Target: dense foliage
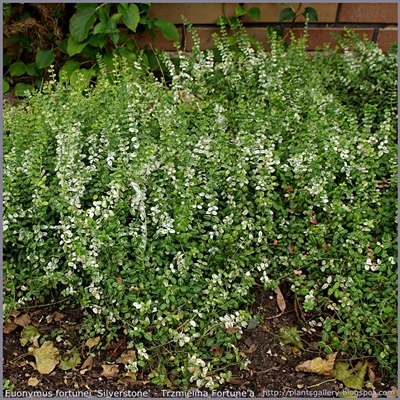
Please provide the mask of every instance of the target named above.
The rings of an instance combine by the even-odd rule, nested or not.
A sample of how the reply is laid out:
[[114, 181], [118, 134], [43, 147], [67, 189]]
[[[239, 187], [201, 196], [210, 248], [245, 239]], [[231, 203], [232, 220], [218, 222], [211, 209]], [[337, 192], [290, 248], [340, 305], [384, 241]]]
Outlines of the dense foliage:
[[384, 54], [372, 43], [347, 36], [336, 52], [307, 55], [305, 39], [294, 41], [287, 50], [275, 36], [271, 38], [271, 52], [252, 47], [246, 34], [239, 30], [235, 47], [230, 45], [224, 27], [214, 39], [222, 61], [216, 63], [213, 52], [202, 52], [195, 46], [193, 56], [180, 55], [179, 67], [160, 52], [159, 61], [170, 69], [171, 82], [159, 81], [138, 63], [128, 66], [124, 61], [112, 72], [103, 64], [94, 88], [53, 81], [17, 108], [4, 107], [4, 308], [6, 317], [14, 308], [52, 298], [85, 307], [87, 334], [113, 336], [122, 327], [137, 351], [137, 361], [130, 364], [131, 371], [146, 370], [157, 384], [168, 385], [168, 372], [178, 375], [175, 384], [215, 387], [229, 377], [229, 364], [248, 362], [234, 343], [253, 316], [247, 310], [253, 299], [250, 289], [258, 284], [270, 289], [288, 281], [301, 309], [302, 316], [309, 329], [322, 327], [321, 347], [328, 353], [342, 348], [351, 355], [372, 355], [393, 375], [397, 358], [397, 116], [397, 52]]

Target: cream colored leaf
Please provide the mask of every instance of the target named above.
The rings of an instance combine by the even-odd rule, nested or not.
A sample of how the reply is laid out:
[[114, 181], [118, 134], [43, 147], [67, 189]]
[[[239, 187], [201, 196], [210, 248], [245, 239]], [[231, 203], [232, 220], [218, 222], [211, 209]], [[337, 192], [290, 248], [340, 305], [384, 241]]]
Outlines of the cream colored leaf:
[[102, 376], [109, 378], [112, 378], [117, 376], [119, 372], [118, 367], [118, 365], [112, 365], [102, 364], [103, 372], [102, 371]]
[[59, 362], [58, 357], [59, 359], [59, 353], [58, 349], [54, 347], [53, 343], [49, 341], [45, 341], [40, 348], [32, 347], [28, 348], [28, 354], [35, 356], [36, 363], [30, 363], [39, 373], [44, 374], [48, 374], [53, 371], [55, 367]]
[[136, 359], [136, 353], [134, 350], [130, 350], [127, 352], [122, 354], [116, 361], [118, 363], [127, 365], [130, 361], [135, 361]]
[[97, 338], [91, 338], [86, 341], [85, 344], [89, 349], [89, 350], [96, 346], [97, 346], [100, 341], [100, 337], [95, 337]]
[[303, 372], [314, 373], [320, 375], [329, 376], [333, 376], [333, 368], [335, 363], [335, 359], [338, 353], [334, 353], [327, 356], [327, 360], [323, 360], [322, 358], [318, 357], [312, 360], [308, 360], [299, 364], [295, 369], [298, 371]]
[[276, 289], [275, 288], [275, 292], [277, 295], [277, 302], [278, 306], [282, 313], [285, 311], [286, 307], [286, 303], [283, 296], [281, 291], [278, 285]]
[[391, 388], [391, 392], [388, 392], [387, 397], [388, 398], [398, 398], [398, 388], [393, 386]]
[[39, 380], [37, 378], [33, 377], [31, 377], [30, 379], [29, 377], [28, 384], [30, 386], [37, 386], [39, 384]]

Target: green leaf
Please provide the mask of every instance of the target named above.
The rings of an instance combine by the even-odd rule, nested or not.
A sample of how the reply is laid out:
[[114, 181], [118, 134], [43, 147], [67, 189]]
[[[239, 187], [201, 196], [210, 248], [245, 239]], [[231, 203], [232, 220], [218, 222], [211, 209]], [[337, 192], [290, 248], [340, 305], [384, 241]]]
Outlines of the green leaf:
[[248, 323], [247, 327], [246, 328], [247, 331], [250, 331], [255, 329], [259, 323], [259, 320], [257, 319], [251, 319]]
[[9, 85], [7, 81], [6, 82], [5, 78], [3, 78], [3, 94], [7, 92], [9, 89]]
[[28, 75], [33, 76], [39, 76], [40, 74], [40, 72], [37, 66], [36, 62], [34, 62], [27, 65], [26, 68]]
[[54, 51], [50, 50], [42, 50], [37, 53], [36, 58], [36, 63], [39, 69], [40, 68], [45, 68], [49, 66], [54, 60], [56, 55]]
[[121, 57], [125, 57], [128, 61], [130, 63], [134, 63], [132, 62], [136, 61], [136, 55], [131, 51], [126, 48], [119, 48], [117, 51], [117, 55], [118, 53]]
[[40, 335], [37, 328], [31, 325], [28, 325], [23, 328], [21, 335], [20, 342], [22, 346], [24, 346], [29, 343], [35, 343], [40, 336]]
[[26, 73], [26, 66], [24, 62], [20, 60], [19, 60], [11, 64], [11, 65], [9, 69], [10, 75], [13, 76], [20, 76]]
[[102, 5], [97, 11], [97, 13], [101, 22], [107, 24], [107, 23], [109, 19], [109, 14], [107, 10]]
[[103, 22], [99, 22], [94, 28], [93, 33], [94, 34], [104, 33], [107, 29], [107, 23]]
[[88, 70], [84, 68], [77, 70], [73, 71], [70, 77], [70, 81], [72, 86], [77, 89], [81, 90], [85, 89], [88, 85], [92, 76], [94, 76], [95, 72], [94, 70]]
[[127, 5], [127, 3], [123, 3], [118, 6], [118, 12], [122, 14], [121, 15], [123, 21], [128, 28], [134, 32], [136, 32], [137, 27], [140, 19], [139, 11], [138, 7], [134, 4], [131, 4]]
[[60, 70], [59, 73], [60, 82], [65, 82], [69, 80], [71, 75], [74, 71], [80, 67], [80, 63], [78, 61], [74, 60], [68, 60], [63, 66]]
[[239, 17], [247, 14], [247, 10], [243, 8], [243, 7], [239, 5], [239, 6], [236, 7], [235, 10], [236, 17]]
[[304, 348], [302, 343], [298, 332], [296, 327], [291, 327], [293, 328], [281, 328], [279, 332], [285, 344], [291, 344], [299, 348], [299, 349], [303, 349]]
[[285, 8], [280, 14], [279, 18], [279, 22], [285, 21], [286, 20], [290, 20], [290, 21], [296, 18], [296, 14], [294, 10], [290, 7], [289, 8]]
[[334, 374], [335, 378], [343, 382], [348, 388], [361, 390], [363, 386], [364, 378], [366, 374], [367, 366], [367, 362], [365, 362], [359, 371], [355, 374], [353, 374], [353, 369], [349, 369], [349, 364], [344, 362], [337, 362], [334, 367]]
[[159, 19], [155, 21], [154, 25], [161, 30], [161, 32], [164, 37], [165, 38], [169, 40], [179, 41], [179, 34], [177, 29], [174, 24], [168, 21], [161, 19]]
[[72, 369], [81, 363], [81, 359], [79, 355], [79, 352], [75, 346], [73, 349], [68, 352], [63, 356], [59, 365], [58, 366], [59, 369], [64, 370], [70, 370]]
[[77, 43], [81, 42], [87, 38], [90, 29], [92, 28], [95, 21], [95, 17], [94, 15], [96, 8], [91, 5], [90, 7], [86, 7], [81, 9], [76, 13], [72, 17], [70, 21], [69, 27], [71, 35]]
[[82, 51], [89, 42], [89, 39], [86, 39], [84, 42], [78, 43], [76, 41], [73, 37], [74, 36], [70, 36], [68, 40], [67, 50], [69, 56], [74, 56], [72, 55], [78, 54]]
[[107, 24], [108, 28], [110, 28], [112, 30], [116, 30], [117, 28], [118, 21], [120, 20], [121, 16], [121, 14], [119, 13], [115, 14], [114, 14], [109, 20]]
[[220, 26], [224, 26], [228, 24], [228, 20], [225, 17], [221, 16], [217, 18], [216, 24]]
[[248, 15], [252, 18], [257, 19], [255, 20], [260, 20], [260, 9], [257, 7], [251, 7], [248, 11]]
[[107, 41], [108, 35], [109, 34], [104, 33], [93, 35], [92, 35], [89, 41], [89, 44], [94, 47], [97, 47], [101, 49], [105, 46], [105, 45]]
[[317, 12], [313, 7], [306, 7], [304, 12], [302, 14], [306, 19], [308, 13], [308, 18], [310, 22], [316, 22], [318, 21], [318, 17]]
[[15, 94], [20, 97], [25, 97], [26, 95], [26, 91], [31, 92], [34, 90], [33, 86], [28, 84], [22, 83], [18, 83], [15, 87]]

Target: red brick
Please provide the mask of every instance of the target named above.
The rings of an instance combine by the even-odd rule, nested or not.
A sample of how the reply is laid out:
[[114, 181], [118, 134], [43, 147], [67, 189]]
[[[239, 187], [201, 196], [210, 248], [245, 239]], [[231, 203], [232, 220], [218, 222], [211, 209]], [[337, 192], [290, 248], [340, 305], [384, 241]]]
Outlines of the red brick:
[[[325, 43], [329, 43], [330, 47], [334, 48], [337, 44], [336, 40], [332, 37], [330, 33], [333, 32], [343, 36], [343, 28], [309, 28], [308, 31], [309, 36], [308, 39], [308, 45], [307, 50], [314, 50], [318, 47], [322, 48]], [[358, 35], [362, 39], [366, 33], [368, 39], [372, 41], [374, 30], [373, 28], [355, 28], [354, 30]], [[292, 30], [296, 38], [303, 37], [304, 33], [304, 29], [296, 28]], [[284, 29], [284, 37], [289, 31], [289, 29]], [[290, 35], [287, 35], [286, 41], [289, 43], [290, 41]]]
[[208, 3], [206, 4], [198, 3], [152, 3], [149, 13], [149, 17], [152, 18], [166, 19], [166, 20], [176, 24], [181, 24], [183, 23], [181, 15], [184, 15], [192, 24], [215, 24], [219, 16], [225, 15], [229, 17], [234, 16], [236, 4], [222, 3]]
[[[202, 50], [211, 49], [215, 48], [214, 42], [212, 38], [212, 33], [219, 33], [220, 31], [219, 27], [211, 28], [206, 28], [196, 27], [196, 31], [198, 36], [200, 40], [200, 49]], [[185, 39], [185, 43], [184, 50], [191, 51], [194, 44], [192, 34], [186, 31]]]
[[393, 44], [398, 42], [398, 29], [396, 28], [387, 28], [383, 29], [380, 29], [378, 34], [377, 43], [381, 50], [386, 51], [387, 51], [389, 47]]
[[366, 23], [398, 23], [398, 5], [395, 3], [343, 3], [342, 6], [339, 18], [339, 22]]
[[[244, 22], [248, 23], [261, 22], [265, 22], [274, 23], [279, 22], [279, 16], [282, 10], [290, 6], [297, 12], [300, 3], [285, 3], [285, 6], [281, 6], [280, 3], [245, 3], [244, 8], [248, 10], [252, 7], [258, 7], [261, 13], [260, 22], [247, 16], [244, 17]], [[319, 22], [324, 23], [335, 22], [338, 4], [339, 3], [301, 3], [300, 14], [304, 11], [306, 7], [313, 7], [317, 11]], [[296, 20], [296, 22], [304, 22], [305, 20], [304, 16], [299, 16]]]

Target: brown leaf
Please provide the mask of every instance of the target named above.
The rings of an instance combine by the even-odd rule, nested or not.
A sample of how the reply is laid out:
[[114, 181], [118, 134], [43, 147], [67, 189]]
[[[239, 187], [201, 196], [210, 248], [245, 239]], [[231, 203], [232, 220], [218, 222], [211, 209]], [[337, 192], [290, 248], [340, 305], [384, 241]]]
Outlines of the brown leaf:
[[241, 385], [241, 382], [235, 379], [236, 378], [231, 378], [229, 382], [230, 384], [237, 385]]
[[120, 285], [123, 283], [123, 279], [120, 277], [118, 277], [117, 280], [117, 284]]
[[292, 186], [288, 185], [287, 184], [287, 188], [289, 192], [293, 192], [294, 190]]
[[224, 350], [222, 348], [218, 347], [215, 345], [214, 344], [211, 348], [212, 352], [213, 351], [215, 356], [222, 356], [224, 354]]
[[15, 330], [15, 329], [19, 326], [17, 325], [9, 319], [8, 319], [4, 322], [3, 327], [3, 333], [6, 334], [7, 334]]
[[85, 368], [87, 369], [92, 367], [93, 363], [93, 358], [90, 354], [84, 362], [81, 368], [81, 369], [85, 369]]
[[136, 353], [134, 350], [130, 350], [127, 352], [122, 354], [116, 361], [118, 363], [127, 365], [130, 361], [136, 361]]
[[329, 376], [333, 376], [333, 368], [335, 363], [335, 359], [338, 353], [334, 353], [327, 356], [327, 360], [323, 360], [322, 358], [318, 357], [312, 360], [308, 360], [299, 364], [295, 369], [298, 371], [302, 372], [315, 373], [319, 375]]
[[117, 376], [119, 372], [118, 367], [118, 365], [112, 365], [102, 364], [103, 372], [102, 371], [102, 376], [109, 378], [112, 378]]
[[238, 328], [226, 328], [226, 332], [239, 332], [240, 329]]
[[286, 303], [279, 287], [279, 286], [275, 289], [275, 293], [277, 294], [277, 300], [278, 306], [282, 313], [285, 311], [286, 307]]
[[10, 315], [15, 318], [16, 317], [21, 314], [21, 311], [13, 310]]
[[292, 255], [294, 252], [294, 247], [293, 243], [291, 243], [288, 245], [289, 253]]
[[14, 318], [14, 323], [23, 327], [24, 327], [30, 324], [31, 320], [28, 314], [24, 314], [19, 317]]
[[246, 354], [251, 354], [253, 353], [257, 350], [257, 346], [254, 344], [253, 343], [247, 351], [246, 349], [241, 351]]
[[368, 372], [368, 378], [371, 383], [374, 383], [376, 377], [374, 372], [373, 371], [369, 366], [367, 370]]
[[62, 320], [65, 316], [65, 315], [61, 313], [56, 311], [54, 314], [54, 320], [58, 322]]
[[312, 220], [311, 218], [310, 223], [315, 224], [317, 224], [317, 220], [313, 219]]

